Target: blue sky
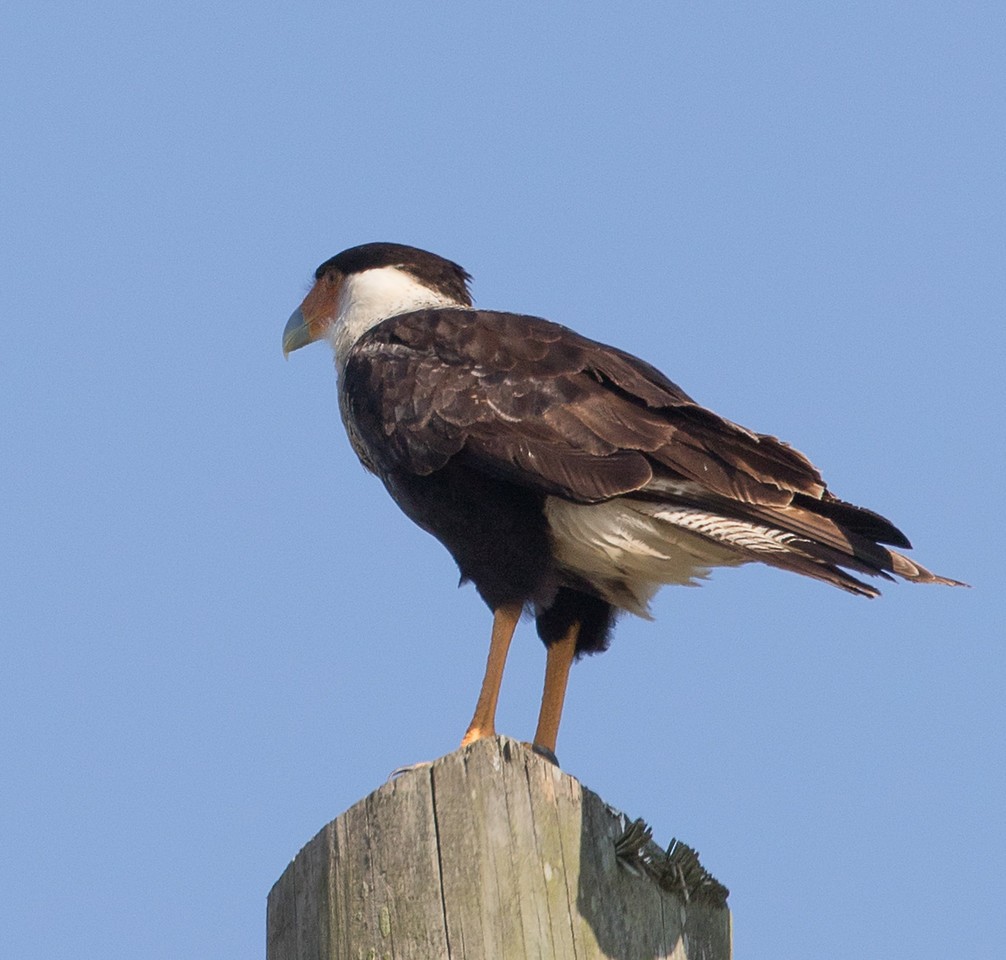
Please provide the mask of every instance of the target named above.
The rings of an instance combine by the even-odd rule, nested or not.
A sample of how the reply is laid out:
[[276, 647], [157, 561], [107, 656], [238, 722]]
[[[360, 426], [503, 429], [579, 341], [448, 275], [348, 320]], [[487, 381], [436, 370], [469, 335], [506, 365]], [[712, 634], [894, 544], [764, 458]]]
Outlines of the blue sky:
[[[575, 666], [558, 752], [564, 768], [615, 806], [700, 849], [707, 867], [730, 888], [738, 958], [998, 956], [1004, 937], [1004, 676], [1000, 485], [1003, 472], [1004, 26], [993, 3], [703, 4], [46, 3], [11, 2], [0, 15], [1, 310], [9, 340], [0, 362], [4, 553], [0, 562], [0, 938], [9, 957], [261, 957], [267, 891], [302, 844], [400, 765], [452, 751], [469, 720], [484, 662], [490, 617], [437, 543], [409, 524], [353, 458], [338, 421], [331, 359], [322, 345], [281, 360], [280, 331], [319, 263], [346, 246], [377, 239], [416, 243], [462, 262], [474, 276], [478, 305], [538, 313], [643, 355], [718, 413], [790, 441], [814, 460], [839, 495], [887, 514], [909, 533], [924, 564], [975, 585], [971, 591], [891, 585], [872, 603], [769, 569], [721, 570], [700, 590], [664, 590], [653, 623], [623, 619], [610, 652]], [[499, 729], [527, 739], [536, 716], [544, 651], [527, 625], [516, 639], [503, 691]]]

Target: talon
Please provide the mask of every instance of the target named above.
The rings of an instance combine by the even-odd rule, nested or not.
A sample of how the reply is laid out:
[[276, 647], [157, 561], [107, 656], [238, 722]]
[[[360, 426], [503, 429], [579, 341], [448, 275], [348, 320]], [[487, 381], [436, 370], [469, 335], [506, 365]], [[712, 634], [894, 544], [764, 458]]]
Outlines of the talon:
[[541, 745], [532, 743], [528, 745], [534, 753], [542, 757], [558, 768], [560, 765], [556, 755], [553, 750]]
[[479, 728], [469, 728], [462, 740], [460, 746], [465, 747], [482, 739], [495, 736], [495, 730], [492, 728], [486, 730]]

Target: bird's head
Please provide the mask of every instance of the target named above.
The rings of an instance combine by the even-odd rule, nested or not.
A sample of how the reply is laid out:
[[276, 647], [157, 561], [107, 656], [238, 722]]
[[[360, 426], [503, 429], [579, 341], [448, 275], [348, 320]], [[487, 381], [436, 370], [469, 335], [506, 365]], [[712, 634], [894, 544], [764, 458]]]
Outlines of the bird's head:
[[390, 243], [370, 243], [347, 249], [321, 264], [315, 272], [315, 283], [299, 307], [291, 316], [283, 332], [284, 355], [319, 339], [329, 339], [339, 359], [371, 327], [389, 317], [428, 307], [450, 306], [471, 307], [472, 301], [468, 288], [469, 274], [459, 265], [439, 256], [410, 246]]

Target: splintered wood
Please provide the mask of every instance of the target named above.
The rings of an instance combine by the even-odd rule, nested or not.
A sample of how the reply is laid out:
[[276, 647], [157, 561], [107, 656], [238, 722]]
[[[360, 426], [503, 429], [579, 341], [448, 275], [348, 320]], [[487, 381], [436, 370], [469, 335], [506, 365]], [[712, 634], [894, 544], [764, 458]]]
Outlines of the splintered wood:
[[601, 960], [729, 960], [731, 953], [730, 919], [725, 889], [702, 868], [692, 850], [674, 840], [666, 853], [654, 844], [643, 821], [631, 821], [523, 745], [506, 738], [488, 738], [388, 782], [323, 829], [297, 856], [269, 894], [266, 960]]

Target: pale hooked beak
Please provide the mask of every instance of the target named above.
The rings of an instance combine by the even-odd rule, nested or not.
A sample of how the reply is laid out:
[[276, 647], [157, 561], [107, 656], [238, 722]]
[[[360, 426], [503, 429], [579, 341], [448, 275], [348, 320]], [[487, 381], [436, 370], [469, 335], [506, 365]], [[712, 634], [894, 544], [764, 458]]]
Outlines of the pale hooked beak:
[[319, 279], [314, 285], [299, 307], [290, 317], [283, 331], [282, 346], [285, 357], [291, 352], [317, 340], [325, 338], [337, 311], [340, 286], [340, 278], [332, 276]]
[[284, 357], [288, 357], [289, 353], [302, 347], [312, 342], [317, 338], [312, 335], [308, 322], [299, 306], [291, 315], [283, 331], [282, 346]]

